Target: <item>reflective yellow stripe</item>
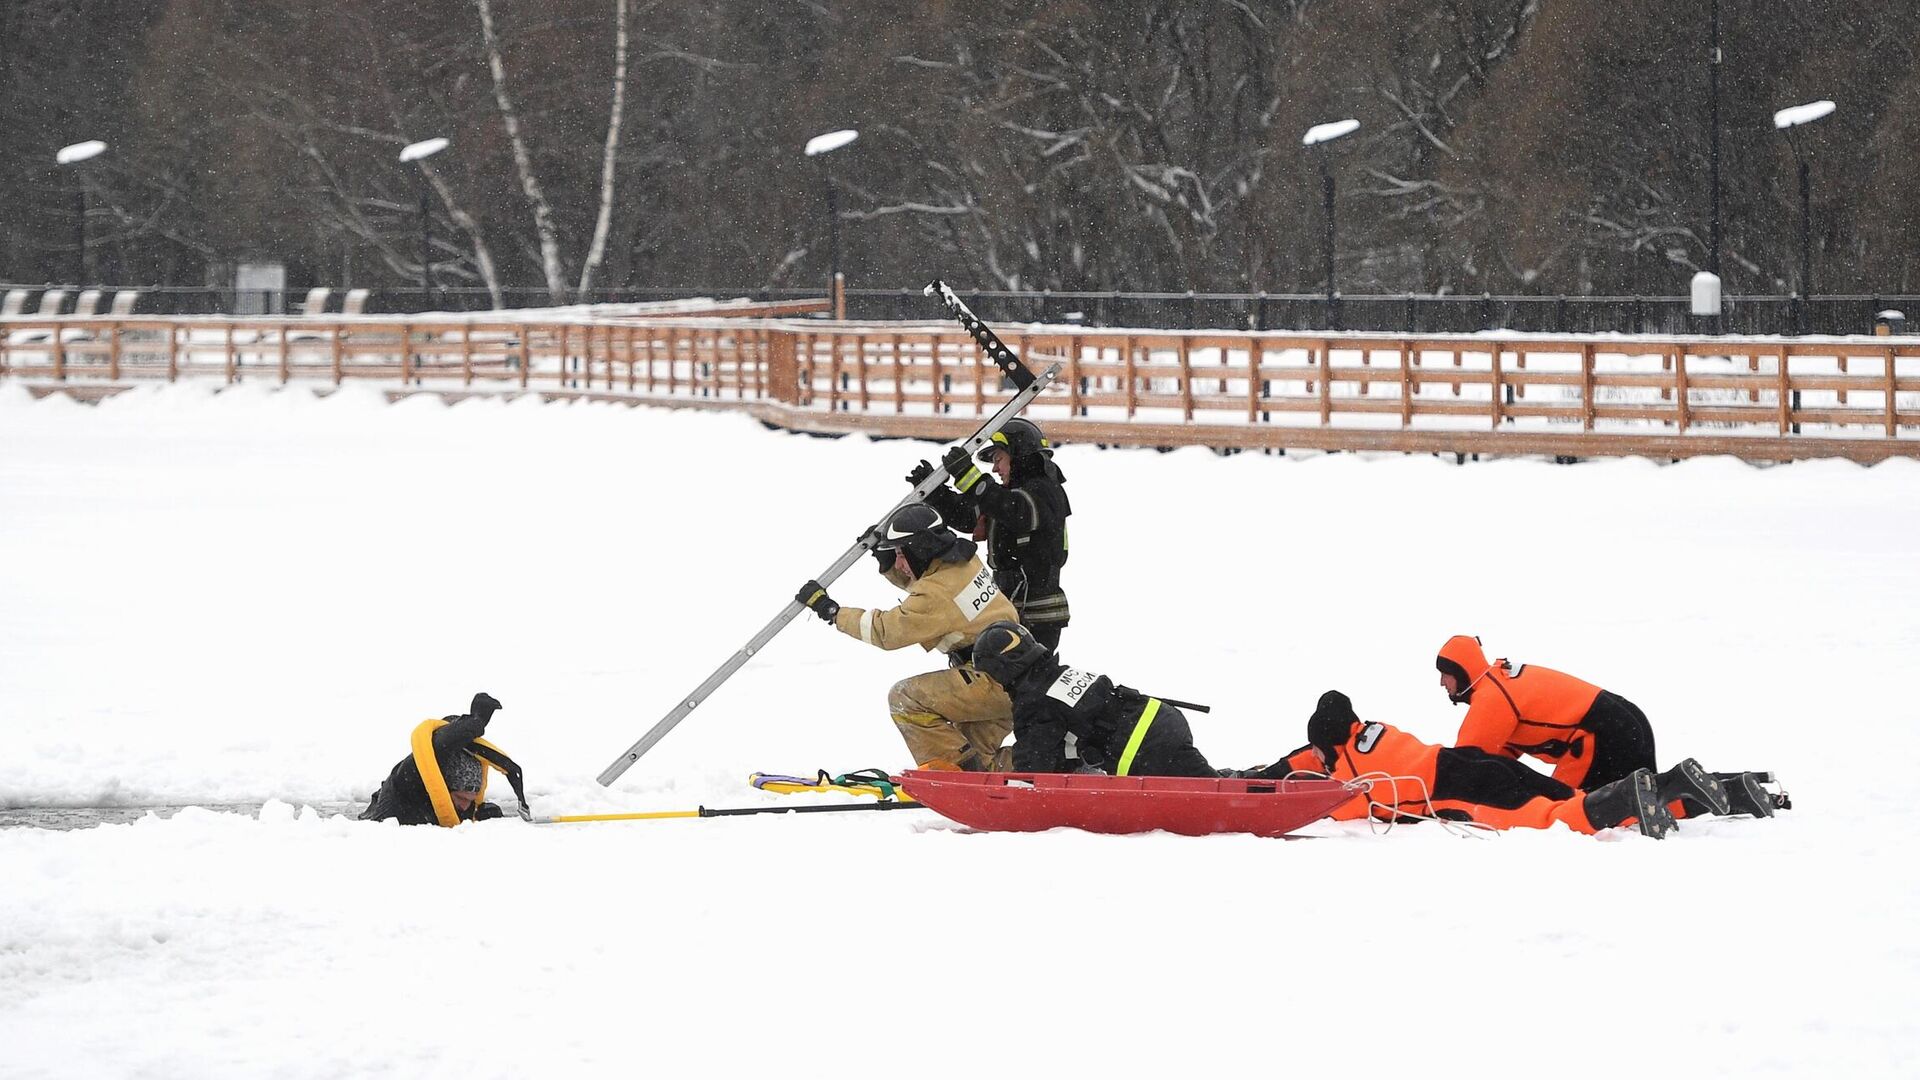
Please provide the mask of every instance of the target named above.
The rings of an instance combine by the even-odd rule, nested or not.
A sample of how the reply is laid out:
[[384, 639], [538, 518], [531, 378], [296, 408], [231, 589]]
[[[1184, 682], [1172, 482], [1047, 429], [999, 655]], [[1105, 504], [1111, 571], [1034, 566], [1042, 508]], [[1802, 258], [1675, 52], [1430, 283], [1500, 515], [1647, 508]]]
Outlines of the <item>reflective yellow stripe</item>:
[[1137, 753], [1152, 722], [1156, 716], [1161, 704], [1160, 699], [1149, 699], [1147, 706], [1143, 711], [1132, 732], [1119, 762], [1115, 776], [1126, 776], [1130, 774], [1130, 768]]
[[963, 477], [955, 478], [955, 485], [957, 490], [964, 493], [977, 483], [982, 475], [978, 468], [969, 468]]

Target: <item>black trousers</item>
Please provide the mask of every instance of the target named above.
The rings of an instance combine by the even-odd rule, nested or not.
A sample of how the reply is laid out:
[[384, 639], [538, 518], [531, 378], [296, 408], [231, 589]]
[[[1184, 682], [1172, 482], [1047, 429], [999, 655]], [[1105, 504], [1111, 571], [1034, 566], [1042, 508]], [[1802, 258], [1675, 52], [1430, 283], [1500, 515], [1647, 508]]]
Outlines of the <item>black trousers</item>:
[[1504, 809], [1517, 809], [1536, 797], [1544, 797], [1558, 801], [1572, 798], [1576, 793], [1573, 789], [1517, 760], [1470, 747], [1442, 748], [1437, 755], [1432, 796], [1434, 801], [1455, 800]]
[[1588, 748], [1595, 758], [1580, 785], [1582, 790], [1590, 791], [1625, 777], [1640, 768], [1656, 769], [1655, 740], [1648, 718], [1638, 706], [1619, 695], [1602, 690], [1580, 725], [1588, 732]]

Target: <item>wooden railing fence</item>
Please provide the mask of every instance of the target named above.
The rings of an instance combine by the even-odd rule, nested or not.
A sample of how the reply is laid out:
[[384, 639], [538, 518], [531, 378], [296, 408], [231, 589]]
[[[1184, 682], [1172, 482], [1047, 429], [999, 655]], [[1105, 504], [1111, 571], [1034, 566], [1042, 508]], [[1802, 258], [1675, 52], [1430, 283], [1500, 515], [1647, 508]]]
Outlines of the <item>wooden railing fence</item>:
[[[1862, 461], [1920, 456], [1920, 338], [1644, 338], [1495, 335], [1399, 337], [1159, 331], [1109, 332], [1034, 326], [1002, 330], [1002, 336], [1034, 365], [1060, 361], [1064, 375], [1032, 408], [1058, 439], [1131, 445], [1680, 457], [1715, 453], [1770, 460], [1836, 456]], [[140, 379], [390, 381], [394, 393], [514, 391], [744, 409], [785, 427], [944, 438], [966, 431], [1008, 392], [969, 338], [947, 324], [822, 322], [809, 320], [676, 318], [544, 320], [419, 316], [407, 318], [0, 318], [0, 376], [102, 394]]]

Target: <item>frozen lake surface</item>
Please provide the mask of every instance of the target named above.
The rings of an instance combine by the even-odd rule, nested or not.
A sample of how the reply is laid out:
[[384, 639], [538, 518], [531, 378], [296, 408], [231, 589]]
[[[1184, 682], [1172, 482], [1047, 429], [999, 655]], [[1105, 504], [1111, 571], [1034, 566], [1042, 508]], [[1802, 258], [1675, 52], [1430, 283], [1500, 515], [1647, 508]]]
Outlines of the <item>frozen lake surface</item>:
[[[1316, 695], [1343, 688], [1361, 713], [1443, 742], [1460, 721], [1437, 687], [1433, 652], [1451, 633], [1479, 633], [1491, 654], [1568, 670], [1630, 697], [1652, 715], [1664, 762], [1776, 770], [1797, 806], [1777, 819], [1690, 822], [1671, 840], [1540, 832], [1462, 838], [1434, 828], [1315, 824], [1312, 841], [970, 832], [928, 814], [845, 814], [537, 826], [510, 819], [444, 831], [353, 821], [422, 718], [459, 711], [482, 688], [505, 703], [490, 735], [526, 766], [535, 814], [772, 804], [746, 775], [908, 765], [884, 707], [889, 684], [934, 665], [917, 650], [881, 654], [803, 617], [610, 790], [592, 779], [905, 491], [900, 475], [933, 444], [784, 436], [739, 417], [590, 405], [382, 400], [378, 392], [144, 387], [92, 407], [0, 386], [0, 812], [0, 855], [0, 1075], [11, 1078], [828, 1076], [876, 1066], [920, 1076], [1395, 1070], [1442, 1078], [1633, 1075], [1910, 1077], [1920, 1045], [1907, 994], [1920, 978], [1911, 913], [1920, 897], [1905, 789], [1862, 768], [1920, 755], [1911, 659], [1920, 649], [1920, 465], [1492, 461], [1458, 466], [1440, 458], [1060, 450], [1073, 502], [1068, 662], [1216, 710], [1194, 721], [1198, 745], [1219, 765], [1252, 765], [1299, 745]], [[860, 563], [832, 589], [843, 604], [886, 605], [898, 595]]]

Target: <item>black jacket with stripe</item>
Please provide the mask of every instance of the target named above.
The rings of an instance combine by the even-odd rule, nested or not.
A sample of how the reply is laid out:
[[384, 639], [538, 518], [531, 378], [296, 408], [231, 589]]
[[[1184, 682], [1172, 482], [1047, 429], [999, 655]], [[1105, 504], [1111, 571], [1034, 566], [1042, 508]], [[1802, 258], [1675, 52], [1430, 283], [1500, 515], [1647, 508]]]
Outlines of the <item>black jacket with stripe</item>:
[[1061, 586], [1061, 572], [1069, 555], [1066, 519], [1072, 512], [1058, 467], [1041, 457], [1038, 466], [1023, 467], [1010, 486], [1003, 486], [984, 474], [965, 494], [940, 487], [927, 500], [946, 520], [964, 529], [968, 521], [984, 525], [987, 555], [997, 585], [1019, 611], [1022, 624], [1066, 626], [1070, 616], [1066, 595]]
[[[1068, 734], [1075, 736], [1080, 761], [1117, 775], [1128, 744], [1153, 699], [1096, 673], [1080, 671], [1050, 660], [1034, 666], [1009, 689], [1014, 715], [1013, 769], [1018, 772], [1056, 772], [1070, 770], [1062, 749]], [[1126, 771], [1128, 775], [1215, 777], [1217, 773], [1194, 747], [1189, 723], [1181, 709], [1159, 702]]]

